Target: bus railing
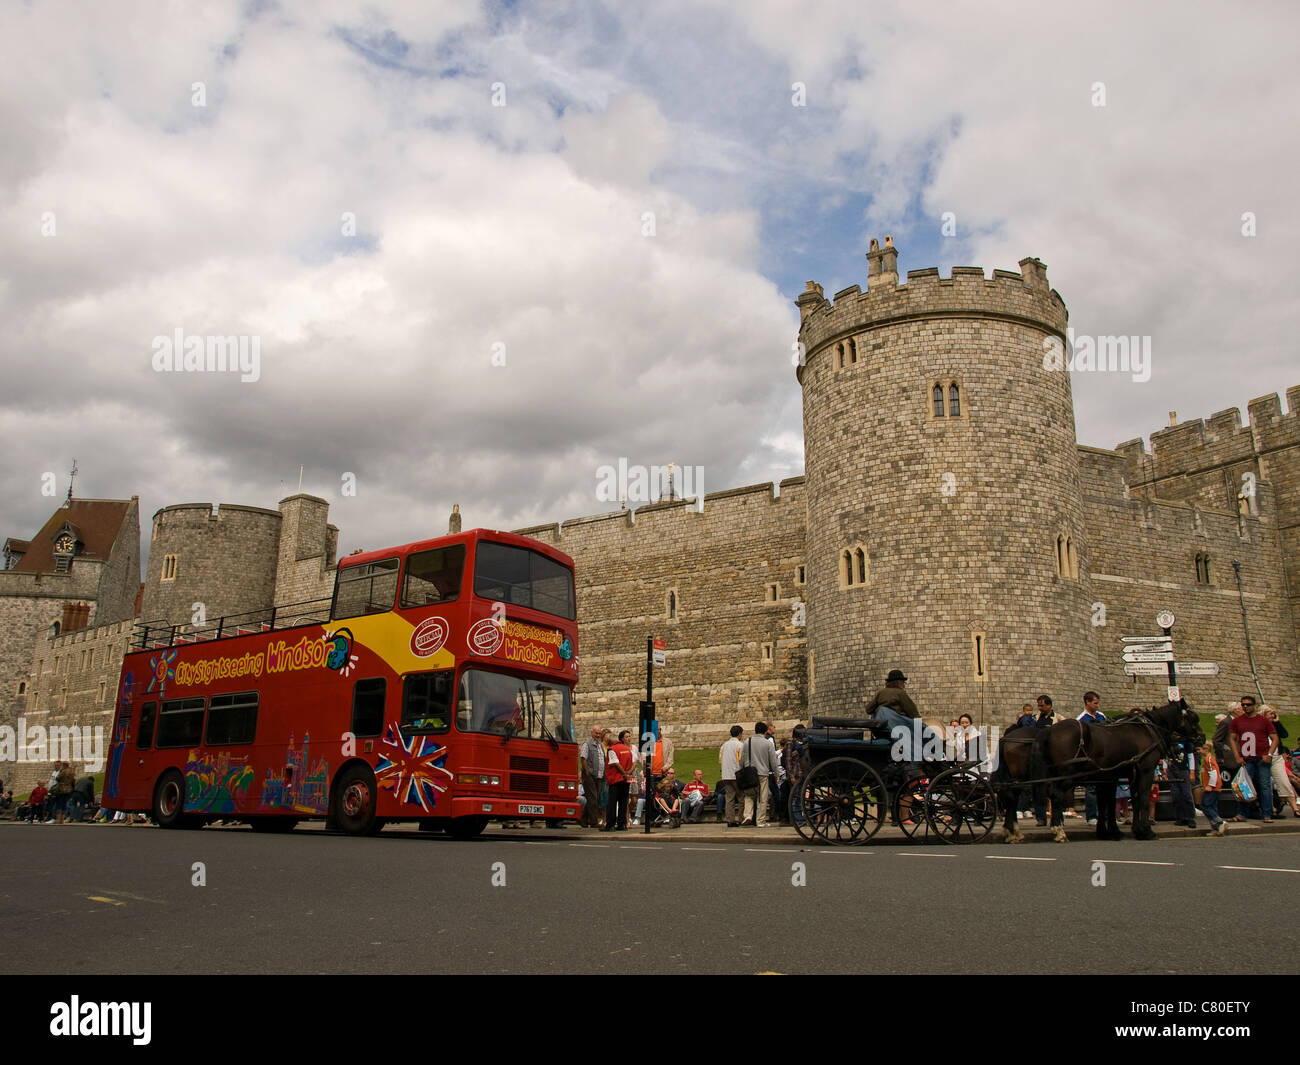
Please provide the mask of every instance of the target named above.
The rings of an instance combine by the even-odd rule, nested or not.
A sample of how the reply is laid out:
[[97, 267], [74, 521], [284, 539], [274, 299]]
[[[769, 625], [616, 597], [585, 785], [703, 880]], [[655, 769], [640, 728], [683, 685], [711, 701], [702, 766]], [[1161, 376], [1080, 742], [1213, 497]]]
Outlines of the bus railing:
[[330, 620], [332, 598], [325, 598], [223, 616], [212, 623], [187, 626], [173, 625], [164, 621], [135, 622], [130, 643], [133, 650], [168, 648], [309, 625], [322, 625]]

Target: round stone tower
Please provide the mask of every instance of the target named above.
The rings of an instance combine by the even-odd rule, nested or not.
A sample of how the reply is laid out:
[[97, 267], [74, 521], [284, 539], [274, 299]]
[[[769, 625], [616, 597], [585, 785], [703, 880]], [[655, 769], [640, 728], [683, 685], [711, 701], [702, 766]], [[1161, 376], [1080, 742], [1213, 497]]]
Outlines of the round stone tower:
[[274, 599], [282, 515], [276, 511], [240, 505], [213, 506], [205, 503], [167, 506], [153, 515], [150, 550], [141, 608], [142, 621], [194, 627], [195, 603], [202, 603], [204, 616], [213, 624], [218, 617], [271, 607]]
[[809, 714], [858, 714], [892, 668], [902, 668], [922, 714], [947, 720], [962, 712], [1003, 727], [1022, 704], [1048, 692], [1059, 711], [1080, 712], [1083, 691], [1097, 685], [1092, 606], [1070, 379], [1062, 357], [1068, 314], [1038, 259], [1021, 260], [1022, 273], [958, 267], [944, 280], [934, 268], [910, 272], [900, 285], [892, 237], [871, 241], [867, 292], [854, 285], [827, 301], [814, 281], [800, 297], [802, 358], [797, 374], [803, 389], [807, 506]]

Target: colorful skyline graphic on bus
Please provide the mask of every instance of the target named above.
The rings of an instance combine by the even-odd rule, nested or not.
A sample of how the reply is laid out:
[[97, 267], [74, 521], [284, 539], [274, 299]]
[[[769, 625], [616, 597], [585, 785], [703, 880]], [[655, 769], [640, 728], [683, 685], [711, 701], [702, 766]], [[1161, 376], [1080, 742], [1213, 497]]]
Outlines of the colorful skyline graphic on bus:
[[192, 750], [185, 769], [186, 787], [185, 809], [215, 813], [233, 813], [246, 805], [246, 793], [253, 782], [255, 775], [247, 757], [234, 759], [225, 751], [200, 757], [198, 750]]
[[328, 807], [328, 792], [329, 770], [328, 763], [323, 759], [318, 760], [315, 766], [308, 770], [309, 762], [310, 733], [304, 735], [302, 749], [296, 748], [292, 734], [286, 752], [284, 770], [267, 770], [263, 783], [260, 802], [261, 808], [283, 810], [287, 808], [305, 814], [326, 814]]
[[435, 807], [437, 795], [445, 791], [453, 776], [445, 767], [447, 748], [438, 744], [432, 737], [424, 736], [403, 737], [399, 726], [388, 724], [376, 768], [376, 779], [380, 788], [390, 790], [403, 803], [416, 805], [426, 813]]

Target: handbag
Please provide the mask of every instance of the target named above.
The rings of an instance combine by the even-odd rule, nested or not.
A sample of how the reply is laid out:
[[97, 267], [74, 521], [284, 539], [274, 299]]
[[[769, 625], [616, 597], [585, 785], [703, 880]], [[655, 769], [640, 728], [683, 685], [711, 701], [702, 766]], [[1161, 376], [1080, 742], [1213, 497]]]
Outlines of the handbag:
[[1256, 789], [1244, 765], [1233, 777], [1232, 788], [1234, 794], [1238, 800], [1244, 803], [1251, 803], [1256, 801], [1258, 797]]
[[[743, 791], [757, 788], [759, 784], [759, 776], [756, 768], [751, 765], [743, 765], [737, 770], [735, 778], [736, 786]], [[746, 744], [746, 757], [749, 758], [751, 738]]]

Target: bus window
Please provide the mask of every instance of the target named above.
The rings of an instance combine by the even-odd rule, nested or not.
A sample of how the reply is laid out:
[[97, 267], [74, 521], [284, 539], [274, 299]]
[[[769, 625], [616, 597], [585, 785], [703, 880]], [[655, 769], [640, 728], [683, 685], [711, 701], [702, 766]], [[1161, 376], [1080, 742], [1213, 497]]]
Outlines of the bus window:
[[157, 702], [149, 702], [142, 705], [139, 729], [137, 735], [137, 750], [148, 750], [152, 744], [154, 727], [157, 708]]
[[474, 594], [480, 597], [513, 605], [524, 606], [568, 619], [574, 619], [574, 594], [572, 573], [566, 567], [542, 554], [532, 550], [481, 540], [476, 550], [474, 584]]
[[376, 737], [382, 734], [385, 714], [386, 694], [386, 681], [383, 677], [359, 680], [354, 685], [354, 691], [351, 730], [354, 736], [363, 737]]
[[465, 558], [465, 545], [455, 545], [450, 547], [415, 553], [407, 558], [400, 605], [404, 608], [418, 607], [454, 601], [459, 597]]
[[199, 746], [202, 734], [205, 700], [201, 697], [163, 701], [159, 715], [156, 747], [163, 748], [168, 747]]
[[402, 719], [403, 731], [418, 733], [447, 731], [450, 720], [454, 670], [444, 670], [410, 675], [404, 676]]
[[350, 567], [341, 567], [338, 572], [331, 616], [335, 619], [340, 619], [385, 612], [393, 609], [397, 584], [398, 558], [394, 558]]
[[259, 696], [257, 691], [223, 695], [215, 695], [211, 697], [205, 740], [206, 744], [212, 746], [225, 746], [251, 744], [255, 738]]
[[469, 668], [462, 673], [457, 710], [457, 725], [461, 731], [536, 738], [550, 737], [561, 742], [572, 742], [571, 707], [571, 690], [565, 686]]

